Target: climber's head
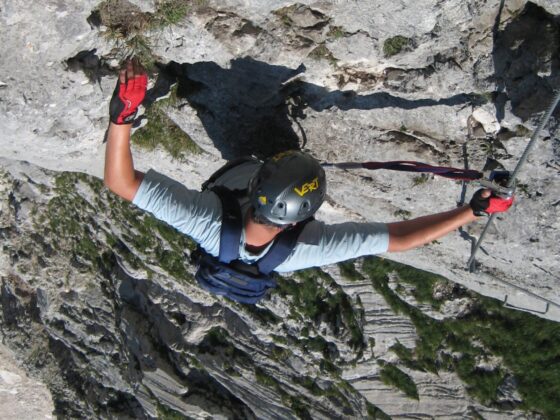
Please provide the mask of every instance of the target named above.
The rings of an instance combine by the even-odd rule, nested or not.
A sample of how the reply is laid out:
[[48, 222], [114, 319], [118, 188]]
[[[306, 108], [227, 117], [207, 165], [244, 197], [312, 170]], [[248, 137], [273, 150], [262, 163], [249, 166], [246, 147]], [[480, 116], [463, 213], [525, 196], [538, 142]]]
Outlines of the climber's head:
[[278, 154], [267, 160], [251, 180], [249, 186], [249, 193], [252, 206], [253, 219], [258, 223], [284, 226], [300, 222], [310, 217], [318, 210], [325, 198], [326, 192], [326, 181], [325, 172], [317, 160], [308, 154], [300, 151], [286, 151]]

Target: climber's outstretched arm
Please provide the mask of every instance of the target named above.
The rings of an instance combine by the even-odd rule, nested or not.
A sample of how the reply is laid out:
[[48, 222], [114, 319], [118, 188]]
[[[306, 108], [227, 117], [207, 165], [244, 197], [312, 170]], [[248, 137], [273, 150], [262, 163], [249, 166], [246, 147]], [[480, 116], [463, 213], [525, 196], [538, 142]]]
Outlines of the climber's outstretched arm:
[[491, 190], [479, 190], [474, 195], [469, 205], [463, 206], [450, 211], [425, 216], [410, 220], [392, 223], [388, 223], [389, 237], [389, 252], [396, 252], [409, 250], [431, 242], [447, 234], [452, 231], [477, 219], [478, 215], [507, 211], [513, 202], [513, 197], [507, 198], [502, 198], [491, 195]]
[[415, 219], [392, 223], [388, 223], [389, 237], [389, 252], [396, 252], [409, 250], [431, 242], [439, 238], [460, 227], [477, 219], [470, 206], [467, 205], [462, 207], [446, 212], [420, 217]]
[[112, 191], [123, 198], [132, 201], [143, 179], [143, 172], [135, 171], [130, 146], [130, 139], [132, 123], [136, 115], [139, 106], [145, 97], [147, 82], [147, 74], [137, 61], [128, 61], [124, 69], [120, 71], [118, 81], [110, 103], [110, 124], [108, 129], [104, 176], [105, 185]]
[[130, 147], [130, 140], [131, 124], [118, 125], [110, 123], [108, 131], [105, 161], [104, 180], [105, 185], [112, 191], [126, 200], [132, 201], [142, 181], [144, 174], [134, 169], [133, 159]]

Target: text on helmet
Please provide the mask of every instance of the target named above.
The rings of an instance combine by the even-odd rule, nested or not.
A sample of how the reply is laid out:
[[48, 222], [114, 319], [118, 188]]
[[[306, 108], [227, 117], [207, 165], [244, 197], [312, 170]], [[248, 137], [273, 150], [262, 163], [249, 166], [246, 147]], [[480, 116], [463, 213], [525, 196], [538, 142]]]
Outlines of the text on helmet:
[[295, 187], [294, 190], [299, 196], [303, 196], [309, 192], [316, 190], [319, 188], [319, 181], [317, 176], [315, 179], [310, 182], [306, 183], [305, 183], [299, 188]]

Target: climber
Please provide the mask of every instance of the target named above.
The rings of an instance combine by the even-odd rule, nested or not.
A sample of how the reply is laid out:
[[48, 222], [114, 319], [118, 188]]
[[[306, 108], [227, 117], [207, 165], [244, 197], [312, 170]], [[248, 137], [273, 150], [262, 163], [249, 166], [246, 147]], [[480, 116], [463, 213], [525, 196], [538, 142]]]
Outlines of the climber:
[[[108, 130], [104, 177], [106, 186], [115, 193], [166, 222], [199, 244], [204, 253], [219, 259], [226, 241], [222, 227], [230, 217], [228, 210], [232, 201], [238, 200], [234, 207], [241, 208], [241, 218], [238, 236], [234, 236], [233, 260], [239, 260], [246, 264], [256, 263], [272, 249], [274, 243], [283, 243], [284, 254], [272, 260], [274, 271], [283, 272], [334, 263], [359, 256], [409, 250], [431, 242], [464, 225], [476, 220], [479, 215], [505, 211], [512, 205], [513, 197], [505, 199], [491, 195], [490, 190], [478, 190], [469, 204], [455, 209], [410, 220], [390, 223], [345, 223], [330, 225], [313, 219], [313, 215], [322, 204], [326, 193], [325, 173], [319, 163], [308, 154], [298, 151], [289, 151], [270, 158], [263, 164], [255, 159], [247, 159], [235, 164], [212, 179], [212, 184], [224, 186], [228, 192], [237, 191], [237, 196], [227, 195], [221, 190], [210, 186], [201, 192], [188, 189], [179, 183], [153, 170], [143, 173], [134, 169], [130, 145], [131, 124], [146, 92], [147, 76], [137, 62], [128, 62], [125, 69], [121, 71], [110, 105], [110, 124]], [[245, 191], [244, 196], [239, 195], [239, 191]]]

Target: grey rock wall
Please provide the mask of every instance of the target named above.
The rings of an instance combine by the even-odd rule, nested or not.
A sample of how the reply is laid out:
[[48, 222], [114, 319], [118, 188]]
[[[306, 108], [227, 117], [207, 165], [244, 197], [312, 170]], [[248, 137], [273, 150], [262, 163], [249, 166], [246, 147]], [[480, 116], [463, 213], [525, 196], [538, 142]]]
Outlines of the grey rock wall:
[[[41, 376], [53, 394], [57, 415], [95, 417], [154, 417], [170, 409], [192, 418], [213, 416], [258, 418], [315, 417], [364, 417], [378, 409], [394, 417], [417, 415], [464, 417], [476, 412], [492, 418], [528, 415], [511, 407], [490, 407], [471, 397], [455, 372], [437, 375], [404, 369], [416, 382], [420, 400], [411, 399], [380, 380], [378, 358], [392, 362], [390, 347], [397, 341], [412, 349], [417, 338], [412, 321], [393, 312], [368, 282], [347, 284], [335, 267], [325, 268], [354, 306], [359, 295], [364, 314], [355, 313], [366, 336], [376, 340], [369, 360], [347, 344], [350, 326], [337, 334], [327, 328], [320, 335], [330, 346], [315, 351], [294, 320], [278, 321], [293, 305], [276, 295], [265, 309], [250, 311], [209, 297], [191, 282], [191, 268], [180, 250], [191, 245], [158, 233], [156, 242], [143, 243], [142, 216], [101, 191], [99, 180], [73, 175], [60, 178], [47, 170], [79, 172], [99, 178], [102, 174], [107, 108], [119, 62], [133, 52], [160, 63], [151, 70], [152, 101], [176, 84], [180, 99], [165, 112], [203, 151], [173, 159], [165, 149], [134, 149], [135, 163], [142, 170], [155, 168], [195, 188], [227, 159], [250, 152], [262, 157], [289, 147], [302, 147], [324, 161], [409, 160], [481, 169], [489, 156], [512, 170], [560, 80], [559, 5], [552, 1], [499, 1], [315, 2], [194, 2], [178, 22], [143, 29], [142, 38], [121, 37], [109, 23], [131, 15], [135, 24], [156, 11], [158, 2], [145, 1], [102, 3], [95, 1], [72, 3], [48, 0], [39, 7], [33, 3], [5, 0], [0, 3], [0, 43], [3, 47], [0, 69], [0, 140], [3, 202], [0, 211], [3, 245], [1, 257], [3, 333], [11, 348], [17, 349], [30, 374]], [[560, 320], [558, 259], [560, 146], [557, 109], [520, 176], [515, 208], [496, 221], [480, 253], [477, 273], [465, 270], [472, 243], [484, 224], [480, 222], [422, 249], [386, 257], [441, 275], [470, 289], [550, 320]], [[331, 170], [328, 174], [330, 197], [318, 216], [327, 221], [354, 220], [391, 221], [448, 209], [469, 198], [474, 190], [446, 180], [387, 172]], [[448, 313], [459, 314], [469, 303], [452, 300]], [[421, 307], [428, 316], [441, 319], [445, 314]], [[329, 362], [342, 366], [341, 371], [329, 371]]]
[[[482, 403], [470, 394], [455, 370], [432, 371], [400, 363], [394, 345], [413, 349], [419, 338], [415, 322], [386, 302], [365, 275], [366, 269], [357, 267], [360, 280], [347, 278], [338, 267], [306, 274], [302, 278], [280, 278], [280, 291], [258, 306], [240, 305], [206, 293], [196, 285], [187, 255], [193, 244], [177, 233], [102, 189], [100, 180], [80, 174], [51, 172], [25, 163], [3, 160], [0, 232], [3, 237], [1, 302], [3, 339], [16, 353], [30, 375], [44, 382], [52, 394], [56, 417], [115, 418], [164, 418], [172, 415], [190, 418], [330, 418], [407, 417], [412, 414], [461, 418], [475, 413], [493, 418], [509, 418], [530, 415], [512, 407], [520, 400], [514, 382], [503, 406]], [[473, 297], [458, 299], [448, 292], [442, 312], [420, 304], [401, 290], [402, 297], [435, 319], [463, 317]], [[399, 371], [412, 383], [416, 398], [386, 383], [382, 377], [385, 364], [400, 365]], [[399, 278], [395, 276], [389, 284], [398, 291]], [[500, 358], [488, 370], [503, 369]], [[300, 287], [307, 291], [294, 293]]]

